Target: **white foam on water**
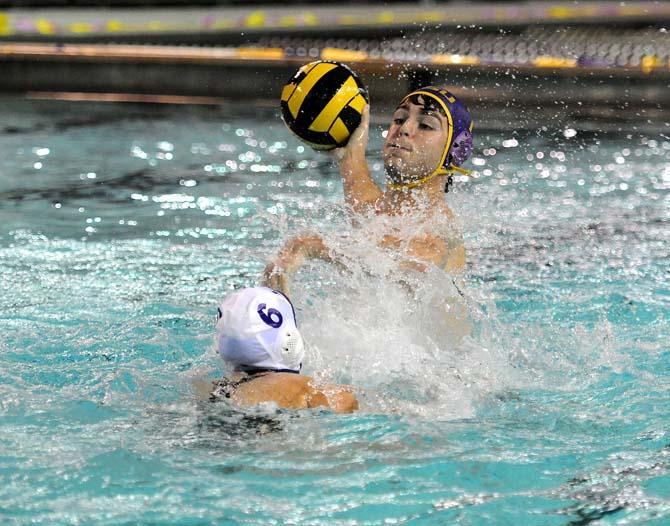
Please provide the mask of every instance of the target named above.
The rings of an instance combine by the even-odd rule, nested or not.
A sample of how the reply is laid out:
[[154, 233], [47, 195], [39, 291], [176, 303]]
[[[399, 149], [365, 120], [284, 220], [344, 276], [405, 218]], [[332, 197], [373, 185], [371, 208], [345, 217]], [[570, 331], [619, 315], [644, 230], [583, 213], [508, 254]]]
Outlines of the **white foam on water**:
[[490, 340], [486, 319], [477, 303], [469, 298], [467, 288], [460, 292], [453, 277], [434, 266], [424, 272], [402, 268], [409, 261], [400, 250], [380, 248], [380, 242], [389, 233], [405, 240], [426, 232], [444, 235], [455, 235], [455, 225], [450, 221], [425, 225], [420, 212], [415, 215], [355, 217], [354, 225], [344, 216], [321, 232], [337, 263], [310, 262], [295, 275], [291, 293], [292, 299], [298, 311], [299, 325], [307, 343], [306, 373], [350, 384], [360, 389], [363, 410], [417, 414], [443, 418], [463, 418], [474, 414], [476, 401], [482, 397], [517, 384], [519, 373], [510, 363], [508, 353]]

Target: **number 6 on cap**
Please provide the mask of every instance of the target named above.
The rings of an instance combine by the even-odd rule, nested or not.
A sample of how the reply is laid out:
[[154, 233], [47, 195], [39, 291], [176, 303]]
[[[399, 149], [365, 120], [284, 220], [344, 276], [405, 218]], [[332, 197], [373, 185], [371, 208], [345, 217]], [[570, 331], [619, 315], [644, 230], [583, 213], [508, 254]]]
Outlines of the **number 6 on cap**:
[[277, 328], [281, 326], [283, 321], [283, 317], [279, 311], [273, 308], [268, 308], [267, 313], [263, 310], [267, 308], [265, 302], [258, 305], [257, 312], [264, 323], [274, 328]]

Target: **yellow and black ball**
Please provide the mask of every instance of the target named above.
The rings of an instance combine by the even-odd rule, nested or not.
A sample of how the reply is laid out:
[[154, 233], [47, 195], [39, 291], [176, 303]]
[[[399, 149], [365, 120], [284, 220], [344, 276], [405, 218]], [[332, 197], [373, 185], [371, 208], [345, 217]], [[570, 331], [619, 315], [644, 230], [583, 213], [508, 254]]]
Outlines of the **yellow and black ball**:
[[344, 64], [327, 61], [316, 61], [302, 66], [283, 89], [281, 99], [282, 116], [288, 127], [303, 141], [316, 150], [329, 150], [346, 145], [351, 134], [360, 124], [362, 111], [369, 100], [367, 91], [357, 74]]

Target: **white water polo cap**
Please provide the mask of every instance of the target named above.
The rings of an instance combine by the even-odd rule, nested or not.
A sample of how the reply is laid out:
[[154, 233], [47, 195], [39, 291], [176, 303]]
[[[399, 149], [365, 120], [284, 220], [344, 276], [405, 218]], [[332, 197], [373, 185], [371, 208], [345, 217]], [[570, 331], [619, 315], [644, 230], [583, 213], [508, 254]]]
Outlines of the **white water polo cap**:
[[288, 298], [282, 293], [266, 287], [252, 287], [236, 291], [227, 296], [219, 307], [216, 329], [218, 351], [223, 360], [235, 366], [237, 370], [250, 371], [261, 369], [282, 372], [300, 372], [304, 355], [304, 343], [301, 335], [297, 328], [294, 309]]

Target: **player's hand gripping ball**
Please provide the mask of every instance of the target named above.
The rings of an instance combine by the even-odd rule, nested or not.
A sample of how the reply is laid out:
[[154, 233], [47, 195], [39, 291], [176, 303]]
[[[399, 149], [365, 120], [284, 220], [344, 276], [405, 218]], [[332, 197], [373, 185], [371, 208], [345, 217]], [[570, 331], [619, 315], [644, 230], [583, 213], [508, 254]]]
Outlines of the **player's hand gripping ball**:
[[345, 145], [351, 134], [361, 122], [361, 115], [365, 106], [369, 101], [367, 90], [356, 73], [341, 63], [325, 61], [316, 61], [302, 66], [283, 89], [281, 99], [282, 116], [289, 129], [303, 141], [316, 150], [331, 150]]

